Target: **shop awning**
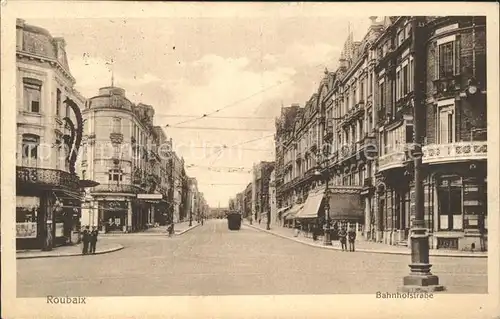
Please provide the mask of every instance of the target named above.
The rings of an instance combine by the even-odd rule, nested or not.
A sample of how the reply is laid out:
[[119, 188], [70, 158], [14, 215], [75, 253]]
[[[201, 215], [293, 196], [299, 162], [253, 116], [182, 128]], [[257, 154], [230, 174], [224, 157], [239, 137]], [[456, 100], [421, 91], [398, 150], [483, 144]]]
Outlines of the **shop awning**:
[[84, 197], [82, 193], [63, 189], [58, 189], [60, 190], [55, 190], [53, 191], [56, 197], [56, 198], [67, 199], [82, 201], [84, 200]]
[[364, 213], [360, 195], [351, 193], [332, 193], [328, 195], [330, 197], [329, 201], [330, 207], [329, 212], [329, 216], [331, 220], [362, 220]]
[[316, 191], [312, 191], [308, 196], [305, 203], [303, 209], [294, 217], [298, 219], [311, 218], [317, 218], [320, 207], [325, 193], [325, 188]]
[[286, 220], [294, 219], [296, 215], [301, 211], [304, 206], [304, 204], [297, 204], [291, 207], [283, 216]]
[[163, 201], [163, 195], [158, 193], [148, 194], [148, 193], [146, 194], [137, 194], [137, 199], [149, 203], [159, 203]]
[[288, 208], [289, 210], [291, 206], [285, 206], [287, 207], [283, 207], [277, 210], [277, 214], [279, 215], [288, 210]]

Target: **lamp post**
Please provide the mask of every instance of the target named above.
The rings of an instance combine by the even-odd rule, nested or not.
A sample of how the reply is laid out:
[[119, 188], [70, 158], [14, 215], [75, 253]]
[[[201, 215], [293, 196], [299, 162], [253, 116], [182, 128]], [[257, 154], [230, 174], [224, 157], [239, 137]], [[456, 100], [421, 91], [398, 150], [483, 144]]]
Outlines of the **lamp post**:
[[[413, 178], [415, 193], [415, 212], [414, 219], [411, 225], [411, 235], [410, 239], [411, 251], [410, 275], [403, 277], [403, 291], [411, 292], [430, 291], [438, 291], [445, 290], [443, 286], [439, 285], [439, 278], [430, 272], [431, 266], [429, 262], [429, 243], [427, 231], [424, 220], [424, 194], [423, 181], [422, 158], [422, 141], [424, 126], [422, 122], [425, 98], [424, 94], [425, 78], [423, 72], [415, 72], [414, 87], [413, 116], [414, 125], [413, 146], [410, 151], [413, 159]], [[414, 59], [415, 71], [425, 67], [425, 56], [426, 52], [423, 48], [425, 38], [423, 33], [423, 29], [425, 22], [425, 17], [416, 16], [412, 18], [412, 27], [413, 35], [412, 50], [414, 54]]]
[[[316, 176], [321, 180], [325, 180], [325, 195], [326, 201], [324, 209], [325, 209], [325, 223], [323, 227], [324, 231], [324, 239], [323, 244], [326, 246], [331, 246], [332, 244], [331, 239], [331, 235], [329, 209], [330, 211], [329, 202], [329, 185], [330, 177], [328, 167], [322, 168], [320, 163], [319, 170], [314, 171], [314, 175]], [[320, 161], [321, 163], [321, 156], [319, 156]]]
[[266, 230], [270, 230], [270, 223], [271, 219], [270, 212], [270, 206], [268, 200], [268, 195], [265, 196], [265, 201], [267, 208], [266, 213], [267, 211], [267, 217]]
[[190, 208], [189, 225], [190, 228], [192, 225], [193, 212], [194, 200], [195, 200], [194, 187], [191, 188], [192, 192], [192, 198]]

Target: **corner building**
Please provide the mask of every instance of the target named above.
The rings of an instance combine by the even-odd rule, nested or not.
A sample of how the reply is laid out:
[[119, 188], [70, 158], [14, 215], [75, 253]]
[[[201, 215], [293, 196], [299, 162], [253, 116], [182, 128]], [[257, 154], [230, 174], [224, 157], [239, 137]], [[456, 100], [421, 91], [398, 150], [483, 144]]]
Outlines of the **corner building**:
[[17, 121], [16, 141], [17, 145], [16, 160], [16, 245], [18, 249], [29, 248], [38, 248], [44, 250], [52, 250], [55, 246], [75, 243], [79, 240], [72, 235], [78, 231], [78, 219], [80, 214], [81, 198], [80, 180], [75, 171], [75, 167], [82, 136], [82, 125], [81, 110], [86, 100], [74, 89], [75, 81], [70, 72], [65, 49], [66, 44], [63, 38], [52, 37], [48, 31], [39, 27], [27, 24], [24, 20], [16, 19], [16, 97]]
[[[407, 245], [409, 233], [414, 214], [413, 162], [409, 152], [413, 137], [413, 125], [425, 125], [423, 153], [425, 209], [424, 220], [430, 235], [430, 248], [465, 250], [487, 248], [486, 199], [487, 152], [486, 111], [486, 82], [485, 19], [476, 17], [424, 17], [418, 24], [414, 17], [398, 17], [384, 18], [384, 32], [374, 45], [377, 52], [377, 121], [379, 152], [376, 185], [375, 228], [377, 241], [395, 245]], [[427, 110], [425, 116], [416, 123], [413, 117], [413, 107], [423, 107]], [[415, 91], [418, 79], [423, 79], [422, 93]], [[415, 60], [422, 61], [422, 65], [414, 65]]]
[[134, 104], [126, 98], [124, 89], [115, 87], [104, 87], [99, 90], [99, 95], [90, 98], [83, 112], [85, 127], [81, 167], [84, 178], [90, 178], [100, 183], [97, 187], [92, 188], [90, 192], [92, 199], [82, 219], [82, 225], [97, 225], [105, 231], [117, 231], [130, 232], [145, 229], [155, 215], [155, 207], [165, 201], [165, 197], [160, 191], [162, 185], [161, 170], [161, 158], [158, 152], [159, 137], [155, 132], [153, 125], [154, 110], [151, 106], [142, 104]]

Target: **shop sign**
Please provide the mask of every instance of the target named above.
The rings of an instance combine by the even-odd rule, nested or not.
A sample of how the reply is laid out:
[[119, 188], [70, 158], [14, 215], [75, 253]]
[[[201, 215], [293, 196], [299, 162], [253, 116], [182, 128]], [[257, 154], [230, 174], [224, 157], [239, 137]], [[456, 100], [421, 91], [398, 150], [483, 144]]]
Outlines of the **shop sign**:
[[55, 237], [64, 237], [64, 223], [56, 223], [55, 226]]
[[22, 222], [20, 223], [16, 223], [16, 238], [36, 238], [37, 236], [37, 223], [35, 222]]

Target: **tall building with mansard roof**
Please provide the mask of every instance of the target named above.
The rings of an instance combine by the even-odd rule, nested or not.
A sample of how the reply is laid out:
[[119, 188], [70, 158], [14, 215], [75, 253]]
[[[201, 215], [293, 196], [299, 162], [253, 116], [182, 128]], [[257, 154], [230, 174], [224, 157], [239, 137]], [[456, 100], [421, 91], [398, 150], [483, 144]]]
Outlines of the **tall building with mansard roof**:
[[75, 171], [76, 162], [82, 136], [82, 122], [80, 109], [86, 101], [74, 88], [75, 80], [71, 74], [66, 55], [64, 38], [54, 37], [45, 29], [29, 24], [19, 18], [16, 23], [16, 79], [17, 137], [16, 170], [17, 174], [16, 203], [16, 235], [18, 247], [38, 248], [49, 250], [58, 245], [66, 244], [77, 239], [71, 237], [72, 231], [77, 228], [80, 211], [80, 180]]

